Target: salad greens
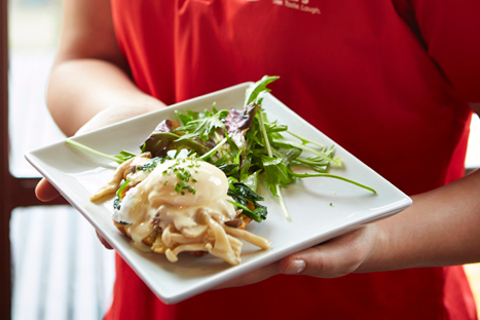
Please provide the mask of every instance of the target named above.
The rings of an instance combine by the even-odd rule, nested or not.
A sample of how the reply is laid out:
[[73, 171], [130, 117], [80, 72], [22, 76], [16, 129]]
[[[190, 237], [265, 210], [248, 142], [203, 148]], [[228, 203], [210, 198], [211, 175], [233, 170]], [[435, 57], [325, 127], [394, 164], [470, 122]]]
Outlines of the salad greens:
[[[242, 213], [258, 222], [266, 219], [267, 208], [257, 203], [264, 199], [256, 193], [260, 176], [264, 176], [266, 186], [274, 196], [278, 197], [285, 216], [290, 219], [280, 190], [301, 178], [316, 177], [326, 177], [339, 179], [376, 193], [374, 189], [354, 181], [327, 172], [330, 167], [339, 168], [343, 166], [343, 160], [334, 156], [334, 146], [327, 147], [292, 132], [284, 125], [280, 125], [275, 121], [269, 121], [262, 105], [264, 94], [270, 91], [266, 86], [279, 77], [265, 76], [247, 89], [243, 109], [216, 110], [215, 104], [212, 109], [201, 112], [188, 110], [184, 112], [176, 111], [177, 120], [168, 119], [161, 122], [141, 146], [141, 152], [151, 152], [152, 158], [145, 166], [150, 169], [167, 159], [187, 158], [206, 161], [220, 168], [226, 175], [231, 183], [228, 193], [232, 198], [234, 206], [244, 211]], [[123, 149], [118, 156], [104, 155], [109, 159], [121, 163], [136, 155]], [[98, 151], [93, 150], [72, 140], [66, 142], [85, 150], [101, 155]], [[297, 166], [311, 169], [314, 173], [295, 173], [292, 168]], [[299, 141], [294, 141], [284, 138], [285, 134]]]

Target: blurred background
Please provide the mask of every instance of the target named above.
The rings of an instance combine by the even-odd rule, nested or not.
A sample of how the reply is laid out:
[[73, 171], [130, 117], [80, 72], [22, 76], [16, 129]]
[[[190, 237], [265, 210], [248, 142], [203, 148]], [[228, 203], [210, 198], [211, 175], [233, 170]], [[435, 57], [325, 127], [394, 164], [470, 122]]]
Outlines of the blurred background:
[[[107, 250], [100, 244], [92, 227], [77, 211], [67, 205], [17, 207], [12, 211], [10, 222], [10, 235], [13, 270], [12, 305], [12, 319], [16, 320], [59, 319], [100, 320], [110, 304], [115, 273], [113, 251]], [[63, 133], [58, 129], [48, 113], [45, 103], [45, 88], [58, 40], [61, 20], [61, 0], [8, 0], [9, 61], [9, 105], [10, 171], [13, 176], [20, 178], [40, 177], [38, 173], [23, 157], [26, 152], [64, 139]]]
[[[114, 253], [103, 248], [97, 239], [93, 229], [80, 214], [66, 204], [54, 206], [32, 206], [15, 208], [12, 213], [10, 223], [10, 234], [13, 269], [12, 308], [12, 320], [32, 319], [100, 319], [109, 306], [114, 278]], [[65, 137], [58, 129], [50, 117], [45, 104], [45, 88], [58, 40], [61, 20], [61, 0], [8, 0], [9, 56], [9, 106], [10, 172], [15, 177], [39, 177], [38, 173], [25, 161], [24, 154], [29, 151], [61, 140]], [[480, 121], [476, 115], [472, 123], [472, 129], [466, 165], [467, 169], [480, 168]], [[480, 266], [476, 263], [465, 267], [480, 308]]]

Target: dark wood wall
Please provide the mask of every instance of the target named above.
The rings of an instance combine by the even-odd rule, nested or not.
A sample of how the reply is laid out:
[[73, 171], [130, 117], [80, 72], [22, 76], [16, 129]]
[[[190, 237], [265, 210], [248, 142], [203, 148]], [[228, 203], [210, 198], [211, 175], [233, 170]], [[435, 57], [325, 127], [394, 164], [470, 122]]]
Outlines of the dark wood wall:
[[0, 319], [11, 319], [11, 294], [12, 290], [11, 277], [11, 259], [9, 233], [9, 225], [11, 209], [11, 185], [9, 184], [12, 178], [9, 172], [8, 159], [9, 152], [8, 125], [8, 35], [7, 4], [8, 0], [0, 0], [0, 107], [1, 111], [0, 120], [1, 155], [0, 160], [0, 181], [1, 185], [0, 190], [0, 205], [1, 209], [0, 234]]

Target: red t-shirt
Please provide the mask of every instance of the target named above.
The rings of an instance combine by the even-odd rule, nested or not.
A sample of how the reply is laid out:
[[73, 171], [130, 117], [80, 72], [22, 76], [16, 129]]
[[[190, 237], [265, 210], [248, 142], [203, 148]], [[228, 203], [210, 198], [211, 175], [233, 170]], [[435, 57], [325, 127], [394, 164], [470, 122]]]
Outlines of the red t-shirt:
[[[473, 0], [452, 1], [412, 0], [372, 1], [280, 0], [111, 0], [116, 34], [121, 48], [129, 63], [135, 83], [144, 91], [169, 104], [184, 100], [246, 81], [254, 81], [266, 74], [282, 76], [271, 87], [276, 97], [409, 195], [434, 189], [462, 175], [470, 113], [467, 102], [480, 102], [480, 18], [480, 2]], [[254, 319], [476, 319], [474, 301], [462, 267], [426, 268], [367, 274], [353, 274], [341, 278], [325, 280], [302, 276], [277, 276], [250, 286], [207, 292], [175, 305], [163, 305], [121, 259], [117, 257], [117, 275], [113, 305], [106, 319], [178, 319], [205, 318]]]

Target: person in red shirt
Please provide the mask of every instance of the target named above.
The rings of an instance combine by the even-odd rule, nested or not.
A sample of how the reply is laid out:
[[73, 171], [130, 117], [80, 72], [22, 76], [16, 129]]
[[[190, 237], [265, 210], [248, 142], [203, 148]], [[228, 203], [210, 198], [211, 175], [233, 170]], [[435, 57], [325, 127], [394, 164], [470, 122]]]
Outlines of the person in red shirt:
[[[461, 264], [480, 261], [480, 171], [464, 176], [464, 159], [472, 110], [480, 113], [480, 2], [472, 0], [450, 1], [410, 0], [370, 1], [280, 0], [136, 0], [91, 1], [70, 0], [65, 2], [62, 37], [48, 88], [48, 106], [59, 127], [69, 136], [97, 128], [242, 82], [259, 80], [264, 74], [280, 75], [281, 79], [270, 85], [277, 98], [413, 198], [413, 205], [401, 213], [303, 251], [225, 284], [224, 288], [210, 291], [174, 305], [164, 305], [118, 256], [113, 304], [105, 319], [176, 319], [199, 318], [312, 319], [476, 319], [475, 304]], [[47, 202], [58, 194], [44, 179], [37, 187], [37, 197]]]

